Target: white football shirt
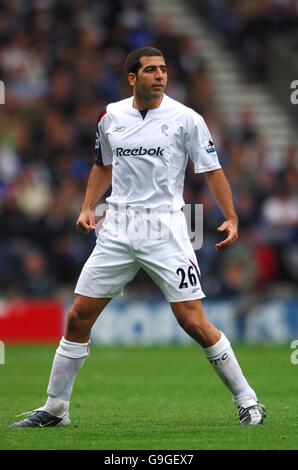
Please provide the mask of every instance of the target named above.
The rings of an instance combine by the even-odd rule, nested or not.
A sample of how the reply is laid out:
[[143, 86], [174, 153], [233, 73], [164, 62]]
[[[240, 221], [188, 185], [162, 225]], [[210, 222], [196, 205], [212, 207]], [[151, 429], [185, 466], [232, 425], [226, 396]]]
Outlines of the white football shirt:
[[123, 204], [157, 209], [180, 210], [184, 204], [183, 197], [183, 190], [185, 173], [188, 157], [194, 162], [194, 169], [197, 174], [221, 168], [215, 148], [208, 128], [203, 118], [193, 110], [165, 95], [159, 108], [144, 111], [140, 111], [133, 107], [133, 97], [109, 104], [106, 109], [99, 117], [96, 144], [97, 153], [95, 161], [97, 165], [112, 165], [112, 193], [107, 202], [113, 205]]

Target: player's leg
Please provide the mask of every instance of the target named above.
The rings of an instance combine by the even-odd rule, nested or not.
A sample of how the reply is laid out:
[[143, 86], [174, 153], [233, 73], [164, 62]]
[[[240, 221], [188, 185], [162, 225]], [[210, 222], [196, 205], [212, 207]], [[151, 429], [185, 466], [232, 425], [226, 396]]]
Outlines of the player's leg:
[[200, 300], [190, 300], [192, 301], [176, 302], [170, 304], [178, 322], [185, 331], [202, 346], [204, 352], [207, 358], [217, 373], [232, 393], [234, 402], [236, 406], [240, 406], [250, 400], [257, 401], [256, 395], [254, 391], [249, 385], [243, 374], [229, 342], [225, 335], [209, 322], [205, 314]]
[[248, 424], [253, 425], [262, 424], [264, 419], [264, 412], [262, 407], [258, 402], [257, 397], [254, 391], [250, 386], [244, 376], [229, 342], [225, 335], [209, 322], [205, 314], [200, 300], [190, 300], [192, 301], [174, 302], [170, 304], [180, 326], [194, 339], [201, 345], [207, 358], [219, 376], [232, 393], [234, 403], [238, 408], [239, 416], [241, 424]]
[[53, 362], [47, 392], [48, 398], [44, 406], [30, 413], [28, 417], [18, 422], [14, 423], [11, 427], [17, 428], [26, 427], [45, 427], [61, 425], [66, 426], [70, 424], [69, 413], [69, 404], [74, 382], [77, 375], [84, 363], [86, 358], [89, 354], [89, 340], [92, 327], [97, 318], [111, 299], [109, 298], [91, 298], [84, 296], [76, 295], [72, 306], [68, 313], [67, 320], [67, 324], [65, 336], [61, 340], [57, 349]]
[[211, 347], [219, 341], [222, 333], [208, 320], [205, 314], [200, 300], [193, 300], [178, 302], [172, 302], [171, 307], [176, 318], [181, 327], [204, 348]]
[[64, 336], [61, 340], [55, 355], [53, 363], [47, 391], [48, 397], [46, 404], [43, 408], [49, 413], [60, 417], [64, 415], [69, 408], [69, 403], [75, 379], [79, 371], [82, 367], [86, 358], [89, 354], [89, 342], [92, 327], [97, 318], [111, 299], [109, 298], [91, 298], [77, 294], [73, 304], [68, 313], [67, 320], [66, 332]]
[[67, 340], [71, 342], [84, 343], [88, 343], [90, 337], [91, 329], [96, 320], [107, 304], [110, 302], [111, 298], [91, 298], [80, 294], [76, 294], [73, 304], [69, 311], [67, 316], [66, 329], [64, 337]]

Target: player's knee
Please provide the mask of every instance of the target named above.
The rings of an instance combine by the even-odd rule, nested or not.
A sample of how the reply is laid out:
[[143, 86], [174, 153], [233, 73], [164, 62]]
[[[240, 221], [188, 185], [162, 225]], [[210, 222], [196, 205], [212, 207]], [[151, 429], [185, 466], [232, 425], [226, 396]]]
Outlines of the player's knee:
[[185, 318], [181, 321], [179, 321], [180, 324], [185, 331], [192, 336], [200, 336], [201, 332], [202, 334], [204, 330], [204, 323], [198, 318]]
[[183, 311], [177, 318], [180, 325], [189, 335], [195, 338], [199, 338], [203, 335], [205, 331], [208, 326], [208, 322], [205, 316], [198, 311], [193, 305], [188, 305], [190, 306], [185, 305], [185, 307]]
[[68, 314], [67, 319], [67, 331], [72, 334], [85, 334], [86, 332], [90, 327], [88, 320], [85, 319], [82, 311], [78, 308], [72, 307]]

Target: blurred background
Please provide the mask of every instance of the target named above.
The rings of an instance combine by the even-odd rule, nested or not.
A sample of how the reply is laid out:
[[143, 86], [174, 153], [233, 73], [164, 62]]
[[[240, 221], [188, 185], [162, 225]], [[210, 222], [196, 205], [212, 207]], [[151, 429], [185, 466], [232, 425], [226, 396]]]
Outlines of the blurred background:
[[[97, 118], [102, 106], [130, 95], [123, 68], [126, 55], [134, 48], [153, 44], [164, 52], [168, 66], [169, 80], [167, 94], [191, 107], [204, 116], [213, 137], [222, 164], [232, 186], [240, 224], [240, 241], [226, 252], [217, 253], [213, 247], [218, 240], [216, 229], [223, 217], [204, 186], [204, 178], [194, 174], [191, 161], [187, 167], [184, 196], [185, 203], [204, 203], [204, 245], [196, 253], [202, 273], [202, 285], [207, 297], [204, 303], [209, 317], [232, 338], [245, 341], [272, 341], [285, 342], [298, 337], [298, 140], [297, 136], [298, 106], [291, 102], [291, 82], [298, 79], [298, 0], [292, 0], [182, 0], [143, 0], [1, 0], [0, 5], [0, 79], [5, 83], [5, 104], [0, 107], [0, 339], [6, 342], [45, 342], [58, 340], [61, 336], [65, 312], [71, 301], [77, 277], [95, 242], [95, 235], [85, 236], [75, 231], [75, 223], [84, 194], [87, 177], [94, 160], [94, 138]], [[159, 290], [143, 271], [126, 289], [125, 297], [112, 302], [94, 327], [93, 336], [95, 342], [114, 343], [190, 342], [176, 323]]]

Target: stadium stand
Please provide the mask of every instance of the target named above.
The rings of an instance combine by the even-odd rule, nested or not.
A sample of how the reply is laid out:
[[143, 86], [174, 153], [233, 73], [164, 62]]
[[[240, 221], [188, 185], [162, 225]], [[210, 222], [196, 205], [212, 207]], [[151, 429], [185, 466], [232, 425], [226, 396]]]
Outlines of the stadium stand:
[[[87, 175], [94, 158], [94, 139], [96, 118], [100, 109], [108, 102], [118, 100], [128, 95], [130, 88], [123, 86], [123, 61], [132, 48], [152, 44], [163, 50], [167, 59], [170, 79], [167, 93], [204, 115], [216, 142], [218, 151], [234, 190], [236, 205], [240, 220], [240, 242], [230, 252], [219, 254], [213, 248], [217, 240], [216, 229], [222, 219], [201, 179], [193, 173], [191, 163], [187, 169], [185, 193], [185, 202], [204, 203], [204, 247], [198, 251], [205, 292], [219, 298], [231, 298], [247, 292], [261, 296], [276, 292], [288, 298], [297, 294], [298, 268], [298, 218], [297, 213], [298, 149], [290, 145], [277, 163], [258, 129], [254, 115], [244, 109], [237, 125], [230, 126], [219, 117], [213, 94], [212, 82], [204, 60], [194, 49], [190, 37], [172, 31], [170, 22], [162, 19], [152, 25], [148, 23], [144, 2], [82, 0], [28, 1], [11, 2], [7, 0], [0, 4], [0, 78], [5, 82], [6, 104], [0, 107], [0, 295], [7, 297], [62, 297], [71, 293], [78, 274], [94, 243], [94, 238], [81, 235], [75, 229], [75, 222], [82, 199]], [[141, 286], [151, 295], [160, 296], [159, 292], [143, 273], [129, 290], [131, 296], [137, 297]], [[260, 51], [255, 62], [246, 62], [250, 75], [263, 78], [266, 63]], [[235, 2], [222, 2], [221, 15], [227, 16]], [[248, 37], [242, 32], [238, 47], [243, 48]], [[272, 2], [267, 2], [267, 13], [276, 16]], [[233, 30], [223, 31], [233, 43]], [[232, 24], [236, 14], [232, 8], [231, 21], [224, 24]]]

